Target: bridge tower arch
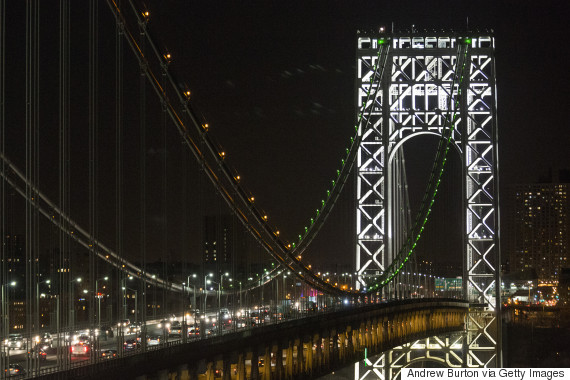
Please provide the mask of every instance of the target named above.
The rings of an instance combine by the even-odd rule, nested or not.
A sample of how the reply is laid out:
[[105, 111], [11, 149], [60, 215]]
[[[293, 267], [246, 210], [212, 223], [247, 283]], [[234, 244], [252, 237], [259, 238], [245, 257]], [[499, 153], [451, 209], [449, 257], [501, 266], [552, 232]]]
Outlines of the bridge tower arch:
[[[393, 162], [400, 160], [399, 149], [405, 141], [418, 134], [442, 134], [450, 97], [460, 102], [455, 110], [457, 117], [450, 141], [460, 153], [462, 165], [463, 253], [463, 296], [472, 303], [483, 304], [490, 310], [499, 308], [500, 299], [495, 293], [500, 292], [497, 134], [494, 38], [490, 33], [470, 32], [458, 33], [414, 32], [388, 33], [358, 32], [356, 102], [359, 113], [366, 116], [366, 128], [360, 128], [361, 142], [357, 156], [356, 267], [358, 289], [367, 286], [368, 279], [384, 272], [397, 253], [394, 201], [399, 195], [395, 193], [400, 180]], [[454, 83], [459, 39], [463, 39], [469, 43], [466, 73], [461, 83]], [[378, 59], [378, 48], [381, 43], [390, 43], [382, 79], [379, 83], [373, 81]], [[376, 93], [374, 101], [366, 101], [367, 93]]]

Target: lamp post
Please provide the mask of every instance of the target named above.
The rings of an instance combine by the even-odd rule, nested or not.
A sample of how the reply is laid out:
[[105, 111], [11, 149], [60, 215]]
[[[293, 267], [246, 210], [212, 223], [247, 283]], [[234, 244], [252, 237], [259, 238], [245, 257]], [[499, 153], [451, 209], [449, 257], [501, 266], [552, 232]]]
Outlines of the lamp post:
[[[193, 297], [192, 308], [195, 309], [196, 309], [196, 287], [195, 283], [192, 284], [193, 288]], [[190, 287], [190, 277], [195, 278], [198, 276], [196, 274], [192, 274], [187, 276], [187, 285], [189, 289]]]
[[204, 289], [203, 287], [204, 293], [204, 299], [203, 312], [204, 316], [206, 315], [207, 301], [206, 299], [207, 295], [207, 285], [208, 277], [212, 277], [213, 275], [214, 274], [210, 273], [206, 275], [204, 279]]
[[[186, 315], [186, 303], [185, 299], [183, 303], [182, 324], [182, 329], [183, 343], [186, 343], [188, 336], [188, 329], [187, 327], [188, 323]], [[193, 297], [192, 308], [196, 308], [195, 304], [196, 298], [196, 288], [195, 284], [191, 284], [193, 285]], [[186, 285], [188, 286], [188, 290], [190, 290], [190, 277], [196, 278], [196, 274], [192, 274], [187, 276], [187, 281]], [[196, 319], [194, 314], [194, 326], [195, 324], [195, 319]]]
[[138, 291], [135, 289], [134, 289], [127, 287], [123, 287], [123, 291], [129, 290], [133, 291], [135, 294], [135, 323], [139, 322], [138, 321]]
[[223, 290], [223, 280], [224, 276], [229, 276], [229, 273], [227, 272], [223, 273], [222, 273], [220, 277], [219, 291], [218, 300], [218, 313], [219, 313], [221, 306], [221, 302], [220, 304], [221, 298], [221, 293]]
[[532, 281], [529, 280], [528, 283], [528, 288], [529, 292], [528, 297], [528, 303], [530, 306], [531, 302], [531, 287]]
[[[123, 278], [122, 281], [122, 293], [123, 291], [122, 298], [123, 302], [122, 306], [123, 310], [123, 318], [121, 319], [126, 319], [127, 317], [127, 313], [126, 294], [126, 278]], [[133, 276], [129, 274], [128, 278], [129, 280], [133, 280]]]
[[75, 324], [75, 302], [74, 289], [75, 285], [74, 282], [80, 283], [82, 282], [82, 278], [80, 277], [70, 281], [71, 284], [70, 289], [70, 319], [69, 317], [70, 323], [70, 333], [73, 332]]
[[[15, 287], [17, 283], [13, 281], [7, 284], [1, 283], [1, 297], [2, 303], [1, 307], [2, 317], [2, 329], [0, 332], [2, 336], [7, 338], [9, 333], [9, 287]], [[2, 351], [6, 350], [6, 353], [2, 352], [1, 356], [4, 360], [4, 362], [0, 362], [2, 366], [0, 368], [4, 368], [8, 367], [10, 350], [3, 344]]]
[[104, 277], [99, 279], [96, 279], [95, 284], [95, 297], [97, 297], [98, 301], [98, 309], [97, 313], [98, 325], [99, 332], [101, 329], [101, 296], [99, 296], [98, 291], [98, 281], [101, 280], [107, 281], [110, 278], [107, 276]]

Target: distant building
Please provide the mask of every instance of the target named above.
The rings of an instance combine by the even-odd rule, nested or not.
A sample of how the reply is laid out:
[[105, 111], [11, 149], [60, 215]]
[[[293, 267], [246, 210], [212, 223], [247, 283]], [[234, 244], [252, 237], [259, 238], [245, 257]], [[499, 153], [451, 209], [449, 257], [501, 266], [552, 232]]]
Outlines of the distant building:
[[564, 306], [570, 306], [570, 268], [561, 268], [560, 276], [559, 281], [558, 287], [559, 299], [559, 305]]
[[570, 183], [560, 183], [558, 178], [554, 178], [551, 183], [521, 184], [510, 186], [507, 193], [508, 211], [506, 217], [507, 242], [506, 246], [510, 260], [510, 271], [515, 272], [531, 268], [535, 269], [538, 276], [538, 283], [557, 283], [561, 272], [561, 267], [569, 267], [570, 208], [569, 199]]
[[203, 250], [203, 258], [204, 270], [207, 272], [222, 273], [232, 271], [233, 261], [233, 257], [239, 257], [239, 253], [235, 251], [240, 245], [237, 240], [241, 238], [241, 234], [235, 232], [236, 226], [231, 215], [209, 215], [204, 217], [202, 246]]

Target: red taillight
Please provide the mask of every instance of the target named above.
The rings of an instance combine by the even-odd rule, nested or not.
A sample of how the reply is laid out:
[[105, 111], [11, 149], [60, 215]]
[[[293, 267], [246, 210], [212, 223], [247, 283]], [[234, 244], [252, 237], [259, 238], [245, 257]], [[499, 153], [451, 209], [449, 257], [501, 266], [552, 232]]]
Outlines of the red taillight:
[[87, 348], [85, 345], [83, 348], [84, 353], [85, 352], [87, 352]]

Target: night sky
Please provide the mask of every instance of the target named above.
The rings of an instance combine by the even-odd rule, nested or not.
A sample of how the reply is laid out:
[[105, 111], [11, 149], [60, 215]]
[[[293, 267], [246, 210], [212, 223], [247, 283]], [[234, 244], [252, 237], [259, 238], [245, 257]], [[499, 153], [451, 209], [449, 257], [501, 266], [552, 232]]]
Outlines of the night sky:
[[[569, 37], [568, 10], [561, 2], [499, 1], [464, 2], [460, 1], [336, 1], [252, 2], [206, 2], [164, 1], [156, 11], [157, 35], [176, 56], [175, 69], [183, 75], [194, 94], [193, 100], [212, 126], [211, 132], [223, 145], [232, 163], [275, 223], [290, 236], [295, 236], [318, 203], [338, 165], [339, 158], [352, 131], [354, 112], [353, 100], [355, 68], [356, 31], [376, 29], [381, 25], [398, 29], [448, 29], [464, 30], [468, 21], [470, 29], [494, 29], [496, 39], [500, 180], [502, 190], [506, 184], [536, 181], [552, 167], [570, 168], [568, 123], [566, 119], [570, 85], [565, 44]], [[412, 144], [406, 151], [411, 174], [411, 192], [422, 193], [429, 166], [419, 164], [435, 154], [435, 141]], [[339, 212], [338, 223], [353, 227], [353, 215], [349, 206]], [[336, 245], [344, 250], [352, 249], [351, 234]], [[453, 195], [441, 196], [444, 203]]]
[[[568, 109], [570, 83], [566, 45], [570, 36], [568, 22], [570, 14], [563, 2], [499, 1], [290, 1], [208, 1], [163, 0], [146, 3], [151, 14], [149, 26], [156, 43], [174, 55], [171, 70], [192, 92], [192, 108], [210, 124], [210, 132], [228, 155], [227, 161], [243, 178], [242, 184], [256, 196], [256, 204], [266, 211], [272, 223], [290, 240], [302, 230], [330, 185], [353, 130], [354, 120], [354, 89], [357, 30], [375, 30], [380, 26], [397, 29], [425, 29], [464, 30], [468, 21], [470, 29], [494, 29], [496, 42], [500, 178], [501, 190], [508, 184], [535, 181], [550, 168], [570, 168]], [[323, 234], [310, 250], [316, 262], [352, 263], [354, 259], [354, 189], [349, 186]], [[435, 154], [437, 139], [410, 143], [406, 148], [412, 199], [417, 199], [423, 192], [430, 161]], [[452, 186], [441, 198], [446, 206], [437, 219], [457, 208]], [[456, 242], [434, 248], [460, 261], [453, 253]], [[432, 234], [437, 242], [437, 235], [454, 227], [440, 225]], [[44, 120], [56, 122], [57, 114], [44, 112]], [[101, 7], [101, 19], [110, 17], [107, 5]], [[160, 217], [151, 212], [148, 219], [160, 224]], [[134, 169], [126, 181], [137, 183]], [[136, 103], [125, 106], [136, 113]], [[102, 124], [113, 124], [102, 115]], [[190, 186], [200, 186], [197, 179]]]

